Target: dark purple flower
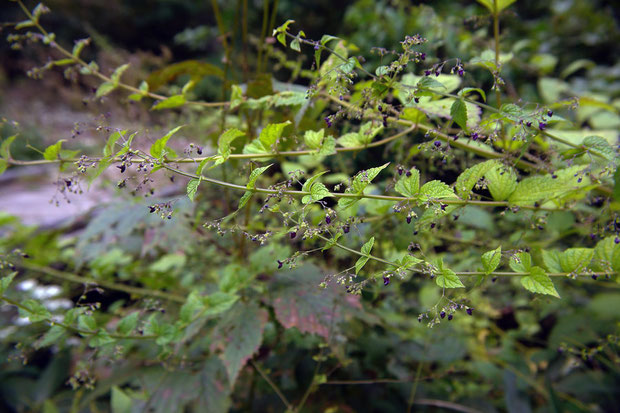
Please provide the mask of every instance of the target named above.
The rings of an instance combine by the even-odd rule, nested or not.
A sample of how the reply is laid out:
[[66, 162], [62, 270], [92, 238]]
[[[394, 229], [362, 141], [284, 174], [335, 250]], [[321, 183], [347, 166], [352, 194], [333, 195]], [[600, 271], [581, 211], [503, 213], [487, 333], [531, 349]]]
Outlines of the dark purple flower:
[[464, 70], [461, 68], [459, 68], [458, 71], [458, 75], [461, 77], [463, 77], [464, 73]]
[[426, 75], [424, 76], [430, 76], [432, 72], [431, 70], [425, 70], [424, 74]]
[[539, 128], [541, 131], [545, 129], [546, 129], [547, 125], [547, 124], [543, 122], [539, 122]]
[[435, 141], [433, 142], [435, 143], [433, 143], [436, 148], [437, 146], [437, 148], [441, 146], [441, 141], [437, 140]]
[[295, 238], [297, 234], [295, 233], [297, 232], [294, 231], [290, 232], [290, 238], [293, 239]]
[[420, 102], [419, 98], [418, 97], [414, 97], [414, 100], [416, 104]]
[[529, 127], [533, 126], [532, 125], [532, 122], [528, 121], [527, 123], [526, 121], [526, 126]]
[[598, 276], [599, 275], [594, 274], [590, 277], [594, 280], [597, 280]]
[[466, 311], [469, 316], [472, 316], [473, 314], [473, 308], [467, 308]]
[[277, 260], [278, 265], [278, 269], [281, 269], [283, 265], [283, 262], [279, 260]]
[[384, 275], [383, 279], [384, 285], [385, 286], [389, 285], [390, 281], [390, 278], [389, 277], [385, 277]]
[[407, 177], [410, 177], [412, 175], [411, 171], [407, 171], [406, 174]]
[[197, 153], [198, 155], [202, 155], [203, 151], [202, 147], [197, 147]]
[[551, 117], [553, 116], [553, 112], [552, 110], [548, 110], [547, 114], [550, 118]]
[[400, 166], [398, 166], [397, 171], [399, 175], [402, 175], [403, 171], [403, 168]]
[[326, 215], [325, 218], [325, 222], [328, 224], [332, 223], [331, 222], [331, 217], [328, 215]]
[[446, 314], [445, 311], [441, 311], [440, 316], [442, 319], [445, 318]]
[[411, 216], [407, 216], [406, 219], [407, 224], [410, 224], [411, 222], [412, 217]]
[[350, 227], [347, 225], [346, 224], [343, 228], [343, 231], [345, 234], [349, 232], [350, 231]]
[[332, 122], [329, 116], [325, 117], [324, 119], [328, 127], [331, 127], [332, 126]]
[[124, 173], [126, 169], [126, 166], [125, 165], [121, 165], [116, 167], [121, 170], [119, 171], [122, 173]]
[[479, 136], [477, 132], [473, 132], [471, 135], [472, 140], [474, 140], [474, 141], [478, 139]]
[[383, 110], [383, 109], [382, 105], [378, 105], [378, 109], [381, 113]]
[[437, 223], [431, 223], [430, 226], [431, 229], [435, 228], [436, 224]]
[[314, 50], [319, 50], [320, 48], [320, 46], [318, 42], [315, 42], [314, 46]]
[[615, 244], [619, 244], [620, 242], [620, 237], [616, 236], [614, 240]]
[[449, 314], [448, 316], [448, 320], [451, 321], [453, 318], [453, 314]]
[[421, 53], [419, 56], [419, 59], [423, 61], [425, 60], [426, 56], [426, 54], [425, 53]]

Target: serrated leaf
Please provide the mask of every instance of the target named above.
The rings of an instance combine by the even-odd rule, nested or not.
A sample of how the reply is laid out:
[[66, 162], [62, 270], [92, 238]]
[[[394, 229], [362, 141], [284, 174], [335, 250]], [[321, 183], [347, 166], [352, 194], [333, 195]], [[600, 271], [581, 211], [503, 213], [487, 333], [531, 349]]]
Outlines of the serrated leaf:
[[535, 266], [529, 270], [530, 275], [521, 277], [521, 283], [524, 288], [531, 292], [540, 294], [551, 295], [555, 297], [560, 298], [558, 293], [555, 288], [551, 279], [545, 272], [541, 267]]
[[464, 101], [460, 99], [456, 99], [452, 105], [450, 109], [450, 116], [452, 117], [453, 121], [457, 123], [463, 130], [467, 130], [467, 109], [466, 105]]
[[221, 358], [227, 371], [231, 388], [233, 387], [240, 371], [253, 354], [258, 351], [262, 341], [263, 329], [268, 319], [268, 315], [267, 311], [258, 307], [256, 301], [248, 303], [237, 303], [218, 323], [215, 329], [214, 335], [216, 343], [221, 343], [222, 351]]
[[384, 65], [383, 65], [376, 68], [375, 73], [378, 76], [382, 76], [388, 74], [389, 67]]
[[419, 79], [419, 80], [416, 84], [417, 87], [423, 89], [432, 89], [445, 91], [447, 89], [445, 85], [440, 82], [429, 76], [426, 76]]
[[569, 248], [562, 253], [560, 257], [560, 264], [563, 271], [569, 273], [582, 270], [590, 264], [590, 262], [594, 256], [594, 250], [590, 248]]
[[[254, 189], [256, 181], [260, 175], [272, 165], [272, 164], [266, 166], [254, 169], [251, 173], [247, 184], [246, 185], [246, 189]], [[253, 193], [252, 191], [246, 191], [240, 200], [238, 210], [245, 206], [251, 197], [252, 197]]]
[[287, 121], [282, 123], [272, 124], [265, 126], [258, 137], [244, 147], [243, 153], [250, 154], [256, 154], [269, 153], [273, 151], [273, 147], [281, 136], [285, 128], [292, 122]]
[[304, 142], [307, 147], [311, 149], [320, 149], [324, 138], [324, 134], [325, 130], [321, 129], [322, 130], [316, 131], [309, 130], [305, 132], [304, 137]]
[[95, 96], [98, 98], [102, 97], [108, 94], [117, 88], [117, 84], [116, 84], [112, 82], [106, 82], [108, 81], [104, 82], [97, 88]]
[[131, 398], [126, 394], [117, 386], [112, 386], [111, 391], [110, 405], [111, 409], [111, 413], [132, 413], [132, 408], [133, 402]]
[[489, 274], [496, 270], [500, 263], [501, 257], [501, 245], [494, 250], [489, 251], [484, 253], [481, 257], [481, 259], [485, 273]]
[[461, 281], [457, 275], [451, 270], [447, 268], [442, 268], [436, 276], [435, 280], [437, 285], [443, 288], [465, 288], [464, 284]]
[[555, 172], [556, 179], [551, 174], [542, 176], [535, 176], [526, 178], [519, 182], [515, 190], [508, 199], [509, 202], [516, 205], [531, 205], [536, 202], [543, 203], [547, 201], [564, 197], [590, 184], [590, 178], [581, 172], [589, 166], [577, 165], [570, 168], [559, 170]]
[[492, 168], [484, 175], [487, 180], [488, 188], [492, 196], [495, 201], [503, 201], [509, 198], [509, 197], [515, 190], [517, 186], [517, 177], [516, 173], [512, 167], [503, 165], [497, 165]]
[[[381, 171], [389, 165], [389, 162], [381, 166], [372, 168], [358, 172], [354, 178], [350, 187], [344, 193], [350, 193], [362, 196], [364, 190]], [[340, 208], [345, 209], [349, 208], [359, 201], [360, 198], [344, 197], [339, 200], [338, 204]]]
[[84, 330], [90, 332], [96, 331], [98, 327], [97, 323], [94, 317], [90, 315], [87, 315], [83, 314], [78, 316], [78, 328], [82, 330]]
[[163, 157], [166, 153], [165, 149], [168, 141], [171, 137], [183, 127], [183, 125], [174, 128], [154, 143], [153, 144], [150, 149], [150, 154], [155, 158], [159, 159]]
[[318, 152], [319, 157], [320, 156], [327, 156], [332, 155], [337, 153], [336, 148], [336, 140], [331, 136], [326, 136], [324, 139], [322, 144]]
[[526, 252], [519, 252], [519, 253], [512, 255], [510, 259], [509, 264], [510, 268], [515, 272], [521, 272], [525, 273], [529, 272], [532, 265], [531, 255]]
[[583, 139], [582, 145], [592, 150], [598, 154], [602, 156], [609, 161], [615, 160], [617, 154], [606, 139], [600, 136], [589, 136]]
[[438, 180], [434, 180], [426, 183], [420, 188], [419, 192], [421, 200], [435, 199], [452, 198], [457, 198], [452, 188], [451, 188], [446, 184]]
[[38, 301], [31, 299], [27, 299], [21, 303], [23, 308], [19, 308], [19, 312], [21, 317], [25, 317], [29, 319], [33, 323], [41, 321], [49, 320], [52, 314], [47, 310], [45, 306]]
[[335, 234], [333, 238], [329, 239], [325, 245], [322, 249], [322, 251], [328, 250], [329, 249], [333, 247], [338, 241], [338, 239], [343, 235], [341, 234], [343, 233], [339, 232]]
[[111, 79], [113, 83], [114, 83], [116, 87], [120, 81], [120, 78], [124, 72], [128, 69], [129, 65], [130, 64], [123, 64], [115, 69], [114, 73], [111, 75]]
[[229, 108], [232, 110], [238, 107], [243, 101], [243, 92], [240, 86], [234, 84], [231, 88], [231, 93], [230, 104]]
[[415, 167], [410, 169], [410, 176], [406, 176], [406, 175], [399, 179], [395, 185], [395, 191], [404, 196], [410, 198], [415, 197], [418, 193], [419, 189], [420, 175], [419, 171]]
[[464, 97], [473, 92], [476, 92], [480, 94], [483, 100], [483, 102], [486, 102], [486, 94], [483, 89], [471, 87], [466, 87], [459, 91], [457, 95], [462, 96]]
[[0, 158], [9, 159], [11, 158], [10, 150], [10, 146], [12, 143], [17, 137], [17, 135], [12, 135], [3, 140], [1, 144], [0, 145]]
[[189, 199], [193, 202], [198, 188], [201, 181], [200, 179], [192, 179], [188, 182], [187, 187], [187, 195]]
[[17, 272], [13, 272], [8, 275], [0, 279], [0, 295], [4, 293], [10, 285], [17, 274]]
[[615, 244], [615, 237], [609, 236], [598, 242], [594, 249], [594, 261], [599, 269], [606, 271], [611, 269], [616, 272], [620, 272], [620, 244]]
[[116, 332], [121, 335], [129, 335], [136, 327], [138, 322], [139, 312], [136, 311], [122, 318], [119, 322], [116, 327]]
[[47, 147], [43, 155], [44, 159], [51, 161], [60, 159], [60, 155], [62, 143], [66, 141], [67, 140], [62, 139], [57, 142]]
[[41, 338], [34, 343], [34, 348], [38, 349], [50, 346], [58, 343], [66, 334], [66, 329], [58, 325], [53, 325]]
[[363, 245], [361, 249], [361, 253], [363, 254], [356, 262], [355, 267], [355, 271], [357, 275], [359, 272], [365, 265], [369, 259], [369, 256], [375, 241], [375, 237], [371, 237], [369, 241], [368, 241]]
[[123, 137], [123, 135], [128, 132], [125, 130], [121, 130], [123, 131], [116, 131], [110, 135], [108, 139], [104, 148], [103, 153], [104, 157], [108, 157], [112, 155], [113, 154], [115, 145], [118, 140]]
[[543, 262], [549, 272], [555, 273], [559, 273], [563, 271], [561, 266], [560, 259], [561, 253], [555, 251], [543, 250], [542, 253]]
[[237, 129], [233, 128], [227, 130], [219, 137], [218, 142], [218, 154], [222, 157], [216, 160], [215, 165], [218, 165], [226, 161], [229, 157], [231, 153], [231, 143], [236, 139], [240, 137], [245, 135], [245, 133]]
[[179, 95], [175, 95], [167, 98], [155, 104], [150, 110], [156, 110], [176, 108], [176, 107], [183, 106], [186, 102], [186, 97], [180, 93]]

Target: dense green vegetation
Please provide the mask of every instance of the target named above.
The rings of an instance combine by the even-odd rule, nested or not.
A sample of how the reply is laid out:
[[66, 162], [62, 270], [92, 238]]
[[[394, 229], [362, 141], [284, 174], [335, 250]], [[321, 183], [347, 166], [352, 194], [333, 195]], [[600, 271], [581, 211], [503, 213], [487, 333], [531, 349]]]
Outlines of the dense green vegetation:
[[[364, 411], [565, 412], [614, 411], [619, 399], [618, 329], [620, 325], [620, 172], [618, 165], [620, 114], [620, 67], [615, 59], [619, 37], [613, 8], [605, 3], [574, 0], [539, 2], [520, 0], [437, 1], [415, 6], [406, 1], [304, 2], [265, 0], [262, 5], [212, 0], [211, 4], [156, 0], [146, 9], [139, 3], [58, 2], [47, 5], [5, 1], [4, 89], [45, 81], [94, 116], [57, 136], [45, 136], [43, 124], [23, 125], [3, 114], [0, 132], [0, 175], [17, 180], [16, 171], [42, 167], [57, 188], [53, 203], [61, 209], [93, 190], [110, 199], [80, 217], [40, 227], [0, 210], [0, 355], [0, 409], [13, 412], [341, 412]], [[24, 65], [31, 80], [19, 77]]]

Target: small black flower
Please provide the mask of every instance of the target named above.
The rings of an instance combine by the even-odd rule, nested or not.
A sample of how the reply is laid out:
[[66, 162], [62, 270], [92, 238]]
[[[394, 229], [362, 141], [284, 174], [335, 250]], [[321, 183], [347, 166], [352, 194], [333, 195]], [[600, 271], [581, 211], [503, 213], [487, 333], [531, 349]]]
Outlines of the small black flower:
[[532, 125], [532, 122], [528, 121], [527, 123], [526, 121], [526, 126], [529, 127], [533, 126]]
[[350, 231], [350, 227], [347, 225], [346, 224], [343, 228], [343, 231], [345, 234], [349, 232]]
[[552, 110], [548, 110], [547, 114], [550, 118], [551, 117], [553, 116], [553, 112]]
[[543, 122], [539, 122], [539, 128], [541, 131], [545, 129], [546, 129], [547, 125], [547, 124]]
[[616, 236], [614, 240], [615, 244], [619, 244], [620, 242], [620, 237]]
[[278, 269], [281, 269], [283, 265], [283, 262], [279, 260], [277, 260], [278, 265]]
[[446, 314], [445, 311], [441, 311], [440, 316], [442, 319], [445, 318]]
[[295, 231], [291, 231], [290, 234], [290, 238], [293, 239], [295, 238], [297, 234], [296, 233]]
[[477, 132], [473, 132], [471, 135], [471, 139], [475, 141], [477, 140], [479, 136]]
[[437, 223], [431, 223], [430, 226], [431, 229], [435, 228], [436, 224]]
[[453, 314], [449, 314], [448, 316], [448, 320], [451, 321], [453, 318]]
[[594, 280], [597, 280], [598, 276], [597, 274], [594, 274], [590, 277]]
[[328, 215], [326, 215], [325, 218], [325, 222], [328, 224], [332, 223], [331, 222], [331, 217]]
[[473, 314], [473, 309], [471, 308], [467, 308], [466, 311], [468, 315], [472, 316]]
[[202, 155], [203, 151], [202, 147], [197, 147], [197, 153], [198, 155]]
[[435, 147], [440, 147], [441, 145], [441, 141], [437, 140], [435, 141], [433, 142], [435, 143], [433, 143]]
[[411, 216], [407, 216], [406, 219], [407, 224], [410, 224], [412, 219], [412, 218]]
[[383, 279], [384, 285], [385, 286], [389, 285], [390, 281], [390, 278], [389, 277], [385, 277], [384, 275]]

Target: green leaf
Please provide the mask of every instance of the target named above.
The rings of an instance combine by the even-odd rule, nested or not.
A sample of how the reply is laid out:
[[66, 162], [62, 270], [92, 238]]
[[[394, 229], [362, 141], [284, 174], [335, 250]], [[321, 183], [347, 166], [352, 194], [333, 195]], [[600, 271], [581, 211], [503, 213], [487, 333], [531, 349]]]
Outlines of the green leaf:
[[464, 284], [461, 281], [457, 275], [450, 269], [446, 268], [442, 268], [436, 277], [436, 283], [439, 287], [446, 288], [465, 288]]
[[205, 304], [205, 310], [202, 315], [206, 316], [210, 316], [217, 315], [226, 311], [231, 308], [234, 303], [239, 299], [238, 295], [221, 292], [216, 292], [203, 298], [204, 306]]
[[582, 270], [590, 264], [590, 262], [594, 256], [594, 250], [590, 248], [569, 248], [562, 253], [560, 257], [560, 264], [563, 271], [569, 273], [576, 272]]
[[350, 73], [355, 69], [356, 65], [360, 65], [359, 64], [356, 57], [349, 57], [347, 61], [340, 66], [340, 69], [346, 74]]
[[240, 371], [254, 353], [258, 351], [263, 338], [263, 329], [269, 317], [267, 311], [258, 307], [256, 300], [249, 303], [237, 303], [221, 320], [216, 327], [214, 334], [216, 343], [222, 343], [223, 350], [221, 357], [227, 371], [231, 388], [233, 387]]
[[168, 141], [171, 137], [183, 127], [183, 125], [174, 128], [154, 143], [153, 144], [150, 149], [150, 153], [154, 158], [161, 159], [166, 153], [165, 149]]
[[298, 52], [301, 52], [300, 43], [300, 42], [299, 38], [295, 38], [291, 41], [290, 46], [290, 48]]
[[[260, 175], [272, 165], [272, 164], [266, 166], [254, 169], [251, 173], [248, 182], [246, 186], [247, 189], [254, 189], [256, 181]], [[251, 197], [253, 193], [252, 191], [246, 191], [240, 200], [239, 209], [245, 206]]]
[[13, 272], [8, 275], [0, 279], [0, 295], [4, 293], [10, 285], [17, 274], [17, 272]]
[[89, 332], [93, 332], [97, 330], [98, 326], [96, 321], [94, 317], [90, 315], [87, 315], [83, 314], [78, 316], [78, 328]]
[[458, 92], [458, 96], [462, 96], [464, 97], [473, 92], [476, 92], [480, 94], [483, 100], [483, 102], [486, 102], [486, 96], [485, 91], [479, 88], [469, 87], [465, 87], [467, 88], [464, 88]]
[[451, 188], [446, 184], [438, 180], [434, 180], [426, 183], [421, 187], [419, 192], [421, 200], [425, 201], [431, 199], [457, 198], [452, 188]]
[[108, 139], [104, 148], [103, 153], [104, 157], [108, 157], [112, 155], [114, 152], [115, 143], [127, 133], [126, 129], [121, 131], [116, 131], [110, 135]]
[[287, 32], [288, 28], [288, 26], [292, 23], [294, 23], [294, 20], [293, 20], [288, 19], [285, 23], [278, 27], [274, 29], [272, 36], [276, 36], [277, 40], [283, 45], [286, 47], [286, 37], [285, 33]]
[[286, 122], [274, 124], [269, 124], [263, 128], [258, 138], [255, 139], [243, 148], [243, 152], [248, 154], [265, 153], [269, 153], [273, 151], [273, 147], [281, 136], [285, 128], [292, 122], [287, 121]]
[[9, 159], [11, 159], [10, 148], [11, 143], [17, 138], [17, 135], [12, 135], [3, 140], [1, 144], [0, 145], [0, 158]]
[[551, 279], [545, 272], [541, 267], [535, 266], [529, 270], [529, 275], [521, 278], [521, 283], [525, 289], [529, 290], [528, 291], [540, 294], [551, 295], [555, 297], [560, 298], [559, 294], [556, 290]]
[[111, 76], [111, 80], [114, 84], [117, 87], [120, 81], [120, 78], [125, 71], [126, 71], [129, 66], [129, 64], [123, 64], [115, 69], [114, 73]]
[[501, 245], [494, 250], [489, 251], [483, 254], [481, 258], [485, 273], [489, 274], [496, 270], [500, 263], [501, 257]]
[[192, 201], [193, 201], [199, 185], [201, 181], [200, 179], [192, 179], [188, 182], [187, 187], [187, 192], [188, 198]]
[[606, 139], [600, 136], [589, 136], [584, 138], [582, 144], [584, 146], [603, 156], [603, 157], [609, 161], [615, 160], [617, 154]]
[[[354, 178], [352, 183], [350, 187], [344, 193], [351, 193], [362, 196], [364, 190], [380, 172], [382, 170], [387, 167], [390, 163], [387, 163], [381, 166], [372, 168], [358, 172]], [[349, 208], [359, 201], [360, 198], [344, 198], [344, 197], [339, 200], [338, 204], [340, 208], [345, 209]]]
[[440, 82], [429, 76], [425, 76], [425, 77], [420, 78], [418, 82], [416, 83], [416, 87], [422, 89], [428, 89], [443, 90], [447, 89], [445, 85]]
[[66, 329], [58, 325], [53, 325], [41, 338], [41, 339], [36, 341], [34, 345], [35, 348], [38, 349], [50, 346], [56, 344], [58, 344], [61, 339], [66, 335]]
[[62, 143], [67, 141], [63, 139], [47, 147], [43, 155], [46, 160], [52, 161], [60, 159], [60, 154]]
[[417, 195], [419, 190], [420, 174], [418, 170], [415, 167], [410, 169], [410, 176], [406, 176], [406, 175], [399, 179], [395, 185], [395, 191], [402, 195], [406, 197], [412, 198]]
[[218, 165], [226, 161], [229, 157], [231, 153], [231, 143], [236, 139], [240, 137], [245, 135], [245, 133], [237, 129], [233, 128], [227, 130], [219, 137], [218, 142], [218, 154], [222, 157], [216, 160], [215, 165]]
[[334, 238], [329, 239], [325, 245], [321, 250], [322, 251], [328, 250], [329, 249], [333, 247], [337, 243], [339, 238], [343, 235], [342, 232], [338, 232], [332, 237]]
[[232, 110], [236, 108], [243, 103], [243, 92], [240, 86], [238, 85], [233, 85], [231, 88], [231, 93], [230, 104], [229, 108]]
[[336, 140], [331, 136], [326, 136], [324, 139], [322, 144], [318, 152], [319, 157], [320, 156], [327, 156], [332, 155], [337, 153], [336, 148]]
[[112, 386], [111, 391], [111, 397], [110, 401], [111, 407], [111, 413], [132, 413], [132, 408], [133, 402], [131, 398], [126, 394], [117, 386]]
[[361, 253], [363, 254], [357, 261], [355, 265], [355, 271], [357, 275], [361, 269], [365, 266], [370, 257], [369, 256], [375, 241], [375, 237], [371, 237], [369, 241], [368, 241], [363, 245], [361, 249]]
[[302, 203], [305, 204], [318, 201], [326, 197], [331, 196], [330, 192], [325, 186], [325, 185], [317, 181], [318, 178], [327, 172], [326, 170], [315, 175], [307, 180], [302, 187], [302, 191], [306, 192], [310, 192], [310, 195], [305, 195], [302, 199]]
[[516, 173], [512, 167], [503, 165], [497, 165], [488, 171], [485, 175], [488, 184], [488, 188], [492, 196], [495, 201], [503, 201], [509, 198], [509, 197], [515, 190], [517, 186], [517, 177]]
[[542, 176], [535, 176], [526, 178], [519, 182], [515, 190], [508, 199], [509, 202], [518, 205], [532, 205], [537, 202], [542, 203], [567, 196], [590, 184], [590, 178], [581, 172], [589, 166], [581, 165], [577, 165], [563, 170], [559, 170], [555, 172], [556, 179], [551, 174]]
[[21, 304], [23, 308], [19, 308], [19, 312], [21, 317], [26, 317], [33, 323], [41, 321], [49, 320], [51, 317], [51, 313], [41, 303], [33, 299], [29, 299], [22, 302]]
[[365, 122], [360, 128], [359, 132], [354, 132], [348, 133], [340, 137], [337, 141], [341, 146], [349, 148], [350, 147], [362, 147], [367, 145], [372, 142], [375, 136], [380, 133], [383, 129], [383, 125], [380, 125], [373, 127], [373, 122]]
[[320, 131], [315, 131], [309, 130], [305, 132], [304, 137], [304, 142], [307, 147], [311, 149], [320, 149], [324, 138], [325, 129], [318, 130]]
[[543, 262], [549, 272], [555, 273], [559, 273], [563, 271], [560, 261], [561, 253], [555, 251], [543, 250], [542, 253]]
[[120, 320], [116, 327], [116, 332], [121, 335], [129, 335], [136, 327], [138, 322], [139, 312], [136, 311], [126, 316]]
[[620, 244], [615, 244], [615, 237], [609, 236], [598, 242], [594, 249], [594, 259], [597, 267], [603, 271], [612, 270], [616, 272], [620, 272]]
[[620, 167], [617, 167], [615, 171], [613, 176], [614, 178], [614, 184], [612, 194], [613, 199], [618, 202], [620, 202]]
[[493, 14], [498, 14], [517, 0], [476, 0], [481, 4], [489, 10]]
[[101, 84], [97, 89], [95, 97], [98, 98], [105, 96], [117, 88], [117, 84], [116, 84], [112, 82], [108, 82], [106, 81]]
[[499, 164], [497, 160], [489, 160], [475, 165], [462, 172], [457, 179], [455, 186], [456, 192], [461, 198], [466, 199], [468, 198], [475, 184], [492, 168]]
[[531, 255], [526, 252], [520, 252], [510, 257], [509, 265], [511, 269], [515, 272], [521, 272], [525, 273], [529, 272], [532, 265]]
[[8, 162], [4, 159], [0, 158], [0, 175], [2, 175], [8, 167]]
[[453, 121], [457, 123], [463, 130], [467, 130], [467, 108], [464, 101], [460, 99], [456, 99], [452, 105], [450, 109], [450, 116], [452, 117]]
[[167, 98], [155, 104], [151, 109], [154, 110], [168, 109], [177, 107], [182, 106], [186, 103], [186, 99], [184, 95], [180, 94], [181, 95], [175, 95]]
[[375, 73], [378, 76], [382, 76], [388, 74], [389, 66], [388, 66], [383, 65], [376, 68]]

